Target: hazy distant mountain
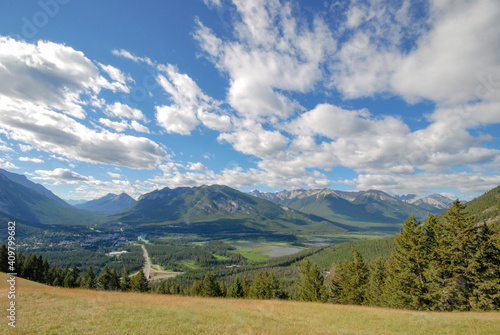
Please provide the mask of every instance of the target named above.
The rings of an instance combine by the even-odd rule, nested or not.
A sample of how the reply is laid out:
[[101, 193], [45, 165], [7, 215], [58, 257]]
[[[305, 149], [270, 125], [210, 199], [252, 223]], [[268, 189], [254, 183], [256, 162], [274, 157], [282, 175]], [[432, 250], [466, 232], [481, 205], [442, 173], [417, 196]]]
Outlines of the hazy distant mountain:
[[40, 184], [34, 183], [32, 181], [28, 180], [26, 176], [19, 174], [12, 173], [2, 169], [0, 169], [0, 174], [3, 174], [7, 178], [15, 183], [19, 184], [48, 198], [56, 201], [62, 203], [67, 203], [62, 199], [60, 198]]
[[81, 200], [68, 199], [64, 199], [64, 201], [73, 206], [85, 203], [85, 202], [89, 202], [87, 200], [79, 199]]
[[432, 213], [437, 213], [441, 212], [445, 210], [452, 204], [452, 200], [446, 197], [439, 194], [433, 194], [426, 197], [421, 197], [417, 195], [411, 194], [401, 195], [395, 196], [396, 199], [403, 201], [407, 203], [415, 205], [424, 209]]
[[178, 226], [187, 227], [190, 231], [204, 233], [228, 232], [233, 233], [254, 233], [258, 232], [287, 233], [294, 233], [320, 231], [332, 233], [345, 231], [341, 226], [326, 219], [296, 211], [263, 199], [251, 196], [226, 186], [212, 185], [212, 186], [168, 188], [151, 192], [140, 197], [136, 203], [128, 209], [114, 216], [112, 221], [135, 225], [146, 224], [174, 224]]
[[421, 208], [396, 199], [384, 192], [376, 190], [349, 192], [326, 189], [315, 189], [309, 190], [300, 189], [296, 190], [270, 193], [255, 191], [250, 192], [251, 195], [257, 196], [300, 211], [306, 213], [317, 215], [330, 220], [355, 227], [361, 227], [373, 230], [398, 230], [404, 219], [413, 214], [419, 219], [424, 219], [427, 215], [427, 211]]
[[[67, 225], [79, 224], [87, 222], [96, 217], [91, 213], [77, 209], [68, 204], [40, 185], [28, 181], [24, 176], [12, 174], [7, 177], [4, 173], [0, 173], [0, 211], [8, 218], [34, 223], [53, 224], [69, 224]], [[13, 179], [23, 182], [23, 184], [15, 182]]]
[[99, 213], [108, 215], [115, 214], [133, 205], [136, 201], [126, 193], [122, 193], [118, 195], [110, 193], [101, 198], [75, 205], [76, 209], [77, 208], [83, 209]]

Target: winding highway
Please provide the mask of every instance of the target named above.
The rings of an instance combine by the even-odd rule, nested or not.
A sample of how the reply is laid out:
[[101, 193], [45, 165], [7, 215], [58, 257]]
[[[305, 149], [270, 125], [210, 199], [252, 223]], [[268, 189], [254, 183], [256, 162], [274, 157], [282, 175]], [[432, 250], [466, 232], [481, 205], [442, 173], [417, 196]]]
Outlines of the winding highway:
[[143, 253], [145, 261], [144, 270], [145, 277], [149, 280], [150, 280], [151, 265], [148, 253], [144, 245], [141, 245], [142, 249], [143, 249]]

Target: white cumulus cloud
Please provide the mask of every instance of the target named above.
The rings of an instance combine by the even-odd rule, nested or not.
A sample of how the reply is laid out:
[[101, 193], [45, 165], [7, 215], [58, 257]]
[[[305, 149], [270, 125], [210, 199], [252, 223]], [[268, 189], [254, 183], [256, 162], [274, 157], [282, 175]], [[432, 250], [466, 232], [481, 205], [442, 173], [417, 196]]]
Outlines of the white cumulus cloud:
[[114, 91], [128, 92], [126, 86], [118, 82], [110, 82], [103, 77], [94, 63], [85, 57], [83, 53], [65, 45], [44, 41], [40, 41], [35, 44], [19, 41], [9, 37], [0, 37], [0, 90], [0, 94], [14, 99], [20, 99], [47, 107], [56, 109], [74, 117], [84, 119], [86, 114], [82, 106], [86, 104], [79, 98], [83, 94], [96, 95], [104, 88]]
[[43, 163], [45, 162], [41, 159], [37, 158], [23, 157], [19, 157], [18, 160], [20, 161], [27, 162], [31, 162], [39, 164]]
[[0, 96], [0, 128], [4, 129], [12, 138], [32, 146], [37, 149], [57, 154], [71, 159], [93, 163], [98, 163], [121, 166], [125, 166], [136, 169], [150, 169], [161, 163], [166, 154], [163, 148], [154, 142], [146, 138], [123, 135], [107, 132], [98, 132], [87, 127], [67, 116], [28, 102], [4, 98]]

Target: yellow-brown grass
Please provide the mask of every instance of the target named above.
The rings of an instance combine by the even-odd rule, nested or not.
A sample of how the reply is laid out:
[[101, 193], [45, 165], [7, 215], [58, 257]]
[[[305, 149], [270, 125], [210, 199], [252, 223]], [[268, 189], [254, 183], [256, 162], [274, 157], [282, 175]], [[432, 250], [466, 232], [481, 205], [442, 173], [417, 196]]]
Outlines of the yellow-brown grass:
[[0, 311], [5, 315], [0, 318], [2, 334], [155, 334], [427, 334], [500, 334], [500, 313], [436, 313], [407, 311], [379, 308], [284, 301], [268, 301], [200, 298], [136, 293], [104, 292], [90, 290], [55, 288], [35, 283], [18, 278], [16, 290], [17, 321], [16, 328], [12, 329], [7, 325], [6, 310], [8, 304], [6, 274], [0, 274]]

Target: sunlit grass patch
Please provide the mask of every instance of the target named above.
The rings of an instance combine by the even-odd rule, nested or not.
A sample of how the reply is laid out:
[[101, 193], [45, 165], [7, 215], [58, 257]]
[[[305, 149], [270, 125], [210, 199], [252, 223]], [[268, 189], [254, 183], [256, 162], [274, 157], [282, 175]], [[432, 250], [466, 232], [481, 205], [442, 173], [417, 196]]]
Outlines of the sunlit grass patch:
[[182, 260], [180, 263], [184, 266], [190, 269], [195, 270], [202, 268], [199, 265], [198, 266], [194, 260]]
[[232, 251], [240, 254], [244, 257], [249, 260], [256, 261], [262, 261], [271, 258], [270, 256], [263, 255], [262, 253], [270, 252], [272, 250], [261, 247], [257, 248], [253, 248], [237, 247], [237, 250]]

